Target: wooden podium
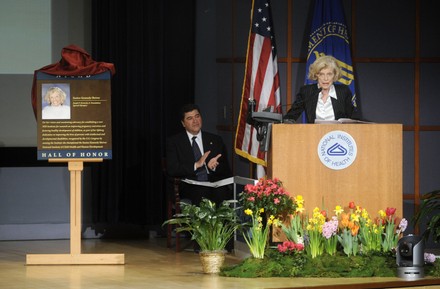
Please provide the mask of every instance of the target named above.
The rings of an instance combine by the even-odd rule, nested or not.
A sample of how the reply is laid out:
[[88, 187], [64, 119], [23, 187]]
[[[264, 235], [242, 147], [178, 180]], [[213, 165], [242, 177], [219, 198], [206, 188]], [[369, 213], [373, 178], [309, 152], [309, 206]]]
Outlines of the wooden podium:
[[81, 254], [81, 232], [82, 220], [81, 215], [82, 208], [81, 203], [81, 186], [81, 177], [83, 169], [83, 162], [101, 162], [103, 159], [49, 159], [49, 162], [68, 162], [68, 168], [70, 172], [70, 254], [27, 254], [26, 259], [26, 265], [66, 265], [105, 264], [124, 264], [124, 254]]
[[[336, 205], [346, 208], [351, 201], [367, 210], [371, 218], [378, 216], [378, 211], [390, 207], [397, 208], [396, 216], [402, 217], [403, 213], [402, 168], [402, 125], [398, 124], [274, 124], [272, 128], [271, 148], [268, 157], [268, 176], [280, 178], [288, 192], [293, 196], [302, 195], [305, 201], [304, 205], [309, 216], [315, 207], [326, 210], [332, 216]], [[323, 136], [333, 131], [342, 131], [352, 136], [357, 146], [357, 155], [352, 164], [344, 169], [336, 170], [329, 168], [322, 163], [318, 154], [318, 147]]]

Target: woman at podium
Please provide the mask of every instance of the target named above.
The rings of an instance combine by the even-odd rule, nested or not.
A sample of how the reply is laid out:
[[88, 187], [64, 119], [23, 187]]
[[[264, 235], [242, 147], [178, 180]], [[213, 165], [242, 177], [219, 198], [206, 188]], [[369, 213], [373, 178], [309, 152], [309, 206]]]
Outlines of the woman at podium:
[[337, 120], [341, 118], [352, 118], [354, 108], [352, 102], [352, 94], [350, 88], [346, 85], [334, 83], [342, 76], [342, 71], [335, 58], [331, 56], [323, 56], [316, 59], [314, 63], [310, 65], [308, 76], [310, 80], [316, 81], [318, 83], [302, 86], [292, 106], [283, 119], [296, 121], [304, 111], [306, 117], [307, 123], [315, 123], [315, 119], [322, 120]]

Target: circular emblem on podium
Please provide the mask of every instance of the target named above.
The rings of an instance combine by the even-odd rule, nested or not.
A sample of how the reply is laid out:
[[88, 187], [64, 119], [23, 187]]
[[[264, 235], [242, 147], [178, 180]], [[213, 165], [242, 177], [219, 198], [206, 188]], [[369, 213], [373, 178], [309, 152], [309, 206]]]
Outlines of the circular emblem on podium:
[[327, 167], [334, 170], [341, 170], [346, 168], [353, 164], [356, 158], [357, 154], [357, 146], [355, 141], [351, 135], [343, 131], [331, 131], [322, 137], [318, 145], [317, 150], [320, 161]]

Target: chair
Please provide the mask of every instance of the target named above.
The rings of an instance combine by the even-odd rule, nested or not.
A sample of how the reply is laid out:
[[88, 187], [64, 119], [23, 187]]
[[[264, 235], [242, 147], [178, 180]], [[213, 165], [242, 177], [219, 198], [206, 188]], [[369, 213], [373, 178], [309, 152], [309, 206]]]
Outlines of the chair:
[[[166, 167], [166, 160], [164, 157], [162, 160], [162, 168], [165, 181], [166, 202], [167, 206], [167, 219], [171, 219], [175, 214], [180, 214], [180, 207], [179, 203], [180, 201], [179, 186], [180, 182], [180, 178], [172, 177], [167, 174]], [[170, 248], [172, 247], [172, 232], [175, 226], [171, 224], [167, 224], [167, 247]], [[175, 235], [175, 242], [176, 252], [181, 251], [180, 242], [180, 233], [176, 232]]]
[[[169, 219], [173, 217], [173, 216], [175, 214], [179, 214], [180, 212], [180, 208], [179, 201], [180, 203], [179, 189], [180, 179], [178, 178], [173, 178], [170, 180], [172, 183], [173, 189], [171, 194], [168, 193], [167, 208], [167, 215]], [[172, 244], [171, 239], [172, 239], [172, 235], [173, 225], [169, 224], [167, 226], [167, 248], [171, 248]], [[180, 244], [180, 233], [176, 232], [175, 233], [175, 242], [176, 252], [181, 251]], [[173, 214], [173, 210], [174, 208], [174, 214]]]

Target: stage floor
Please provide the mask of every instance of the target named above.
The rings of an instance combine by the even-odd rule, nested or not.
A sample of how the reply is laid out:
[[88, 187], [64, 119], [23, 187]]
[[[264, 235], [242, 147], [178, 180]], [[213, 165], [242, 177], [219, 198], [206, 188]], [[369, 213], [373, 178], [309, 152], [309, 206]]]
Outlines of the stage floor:
[[[0, 288], [9, 289], [43, 288], [100, 289], [124, 289], [151, 288], [155, 289], [186, 288], [208, 288], [223, 289], [244, 288], [248, 289], [255, 288], [405, 288], [416, 284], [396, 278], [352, 278], [348, 279], [314, 278], [264, 278], [248, 279], [221, 277], [214, 275], [207, 275], [202, 273], [199, 259], [197, 254], [191, 251], [185, 251], [177, 253], [172, 249], [166, 248], [166, 238], [155, 238], [148, 240], [111, 240], [89, 239], [82, 241], [82, 253], [111, 254], [125, 254], [125, 265], [26, 265], [26, 254], [65, 254], [70, 252], [70, 240], [24, 241], [0, 241]], [[440, 279], [428, 279], [430, 284], [418, 284], [417, 288], [440, 288]], [[236, 264], [241, 260], [233, 255], [229, 254], [226, 259], [226, 264]]]

